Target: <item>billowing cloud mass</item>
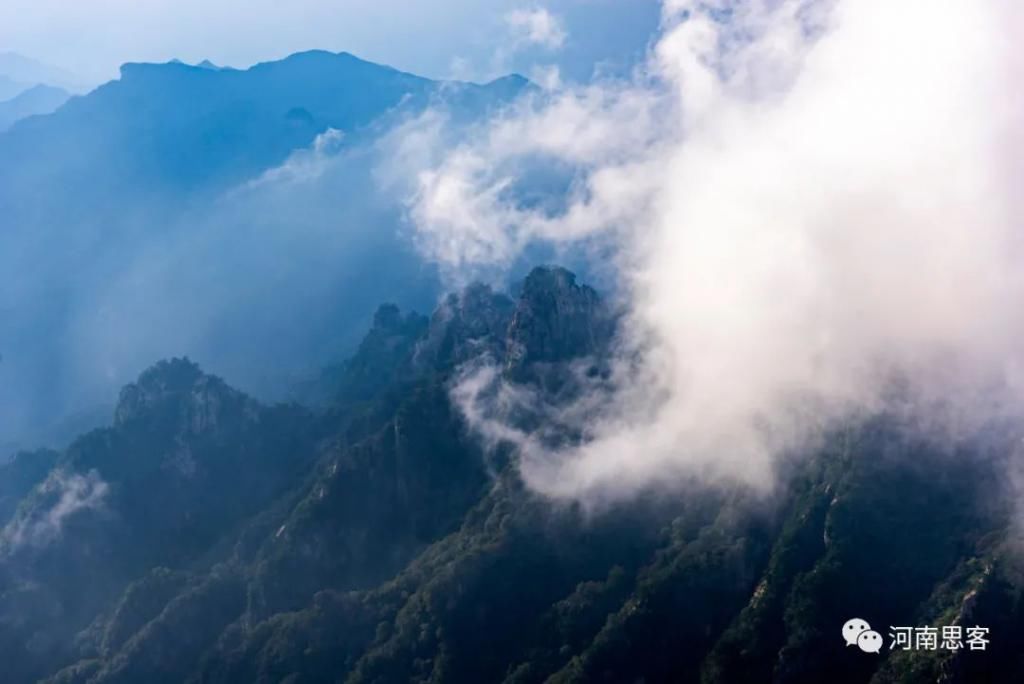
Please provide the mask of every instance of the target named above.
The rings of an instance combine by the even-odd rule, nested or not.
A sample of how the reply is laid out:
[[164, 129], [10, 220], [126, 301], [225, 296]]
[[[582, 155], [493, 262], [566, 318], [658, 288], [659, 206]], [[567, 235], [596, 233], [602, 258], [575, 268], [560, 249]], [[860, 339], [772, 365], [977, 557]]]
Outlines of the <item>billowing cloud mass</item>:
[[[423, 251], [455, 271], [510, 264], [529, 244], [612, 239], [617, 246], [615, 266], [630, 306], [620, 345], [623, 370], [613, 400], [589, 405], [580, 426], [588, 437], [582, 446], [552, 451], [481, 410], [481, 383], [497, 380], [473, 374], [455, 393], [478, 428], [520, 443], [524, 476], [538, 491], [605, 502], [672, 479], [674, 474], [770, 484], [774, 461], [784, 452], [810, 447], [826, 430], [885, 410], [958, 430], [1013, 406], [1020, 395], [1024, 328], [1024, 261], [1021, 257], [1022, 105], [1020, 98], [1022, 13], [1013, 0], [834, 0], [753, 0], [749, 2], [666, 0], [661, 33], [643, 70], [629, 80], [540, 95], [476, 130], [419, 171], [409, 211]], [[554, 204], [521, 199], [539, 160], [567, 171], [571, 178], [564, 202]]]

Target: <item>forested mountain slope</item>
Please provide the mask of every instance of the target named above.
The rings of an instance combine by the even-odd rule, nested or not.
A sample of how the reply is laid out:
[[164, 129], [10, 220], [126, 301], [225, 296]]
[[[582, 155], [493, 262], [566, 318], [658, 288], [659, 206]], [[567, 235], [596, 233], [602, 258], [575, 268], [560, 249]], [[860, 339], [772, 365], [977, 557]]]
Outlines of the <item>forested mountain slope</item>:
[[[599, 511], [543, 498], [523, 486], [510, 444], [483, 440], [453, 400], [452, 388], [473, 364], [488, 364], [513, 387], [529, 388], [554, 406], [575, 395], [580, 377], [601, 376], [616, 327], [625, 324], [599, 295], [560, 268], [534, 270], [513, 298], [478, 284], [451, 296], [429, 318], [383, 305], [356, 355], [322, 373], [318, 393], [331, 399], [326, 410], [261, 405], [182, 359], [158, 363], [122, 392], [112, 426], [82, 436], [65, 453], [24, 454], [6, 468], [0, 554], [0, 644], [13, 682], [400, 682], [1012, 682], [1024, 677], [1024, 661], [1014, 637], [1024, 626], [1015, 504], [1004, 485], [1006, 443], [939, 445], [882, 416], [837, 431], [820, 450], [782, 463], [779, 485], [768, 494], [730, 485], [693, 484]], [[864, 652], [844, 645], [840, 629], [851, 616], [864, 618], [885, 634], [894, 625], [986, 625], [992, 630], [987, 651]], [[511, 418], [527, 430], [545, 430], [543, 412]]]

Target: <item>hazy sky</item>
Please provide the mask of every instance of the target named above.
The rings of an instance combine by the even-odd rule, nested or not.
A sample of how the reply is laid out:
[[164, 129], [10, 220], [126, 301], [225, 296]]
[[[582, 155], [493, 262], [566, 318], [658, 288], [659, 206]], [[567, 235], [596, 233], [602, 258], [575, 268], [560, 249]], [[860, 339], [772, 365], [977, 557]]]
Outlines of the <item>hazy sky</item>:
[[[622, 66], [643, 51], [658, 23], [657, 0], [549, 0], [539, 3], [516, 0], [281, 0], [4, 0], [0, 4], [0, 51], [11, 50], [69, 69], [94, 82], [116, 77], [118, 65], [127, 61], [166, 61], [175, 57], [192, 63], [207, 58], [222, 65], [243, 66], [312, 48], [351, 52], [359, 56], [432, 77], [456, 76], [479, 79], [507, 70], [526, 71], [540, 63], [556, 63], [569, 78], [582, 79], [600, 62]], [[564, 32], [564, 40], [524, 44], [522, 31], [530, 27], [509, 18], [546, 9]]]

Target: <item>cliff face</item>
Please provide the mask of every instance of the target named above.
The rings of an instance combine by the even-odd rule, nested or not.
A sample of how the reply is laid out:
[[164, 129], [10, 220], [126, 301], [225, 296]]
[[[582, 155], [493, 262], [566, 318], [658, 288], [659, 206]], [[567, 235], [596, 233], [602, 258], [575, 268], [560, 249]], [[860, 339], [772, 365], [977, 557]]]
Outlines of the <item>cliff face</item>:
[[[1015, 509], [999, 483], [1004, 472], [1000, 454], [948, 454], [880, 419], [836, 434], [821, 451], [791, 465], [772, 498], [729, 487], [691, 487], [596, 514], [539, 498], [522, 486], [509, 444], [487, 449], [472, 435], [449, 393], [464, 364], [486, 358], [511, 385], [529, 383], [534, 393], [560, 392], [578, 364], [598, 365], [612, 344], [616, 321], [599, 295], [562, 269], [542, 268], [530, 273], [517, 300], [478, 285], [446, 298], [430, 319], [382, 306], [356, 355], [323, 375], [334, 404], [319, 414], [294, 406], [265, 407], [183, 359], [160, 363], [123, 390], [112, 426], [81, 437], [66, 453], [25, 455], [6, 468], [20, 474], [4, 484], [5, 525], [0, 542], [0, 651], [9, 665], [6, 682], [405, 682], [946, 682], [1019, 681], [1024, 667], [1013, 637], [1024, 630], [1023, 576], [1015, 545]], [[854, 614], [876, 626], [974, 624], [991, 626], [991, 648], [985, 653], [922, 652], [867, 654], [844, 647], [839, 628]]]
[[530, 363], [558, 363], [599, 352], [608, 341], [611, 330], [610, 319], [598, 294], [591, 287], [578, 285], [573, 274], [561, 268], [537, 268], [526, 278], [520, 299], [513, 314], [507, 337], [507, 369], [517, 375]]
[[515, 306], [512, 299], [501, 293], [494, 293], [489, 286], [475, 284], [458, 293], [449, 295], [433, 315], [426, 335], [417, 345], [415, 359], [420, 367], [441, 369], [450, 368], [482, 356], [500, 358], [504, 356], [506, 335]]

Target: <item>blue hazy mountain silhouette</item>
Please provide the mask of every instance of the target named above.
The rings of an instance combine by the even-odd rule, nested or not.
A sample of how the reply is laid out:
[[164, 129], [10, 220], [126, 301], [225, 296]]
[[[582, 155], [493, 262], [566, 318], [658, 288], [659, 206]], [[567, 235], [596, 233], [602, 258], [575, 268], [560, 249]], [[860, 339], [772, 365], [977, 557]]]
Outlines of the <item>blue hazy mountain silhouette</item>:
[[[309, 51], [242, 70], [192, 66], [177, 62], [162, 64], [125, 64], [119, 80], [103, 85], [50, 118], [22, 123], [16, 134], [0, 138], [0, 177], [5, 186], [26, 190], [44, 177], [58, 175], [94, 186], [127, 182], [152, 189], [171, 188], [211, 191], [283, 162], [291, 151], [307, 146], [328, 127], [350, 132], [366, 126], [393, 107], [423, 104], [443, 84], [358, 59], [350, 54]], [[489, 86], [459, 85], [467, 99], [507, 95], [523, 87], [523, 78], [502, 79]], [[100, 153], [107, 162], [96, 165]]]
[[79, 76], [59, 67], [45, 63], [18, 53], [8, 51], [0, 53], [0, 75], [28, 87], [39, 84], [44, 84], [64, 89], [74, 93], [83, 92], [87, 89], [84, 80]]
[[[53, 114], [22, 119], [0, 136], [0, 269], [13, 285], [0, 292], [0, 354], [0, 443], [44, 441], [38, 420], [88, 412], [93, 401], [161, 355], [190, 353], [258, 395], [278, 389], [299, 363], [316, 364], [347, 350], [382, 299], [408, 306], [430, 306], [436, 295], [436, 278], [398, 234], [402, 205], [396, 197], [379, 197], [371, 177], [373, 141], [391, 125], [430, 106], [442, 106], [468, 121], [517, 96], [529, 83], [516, 75], [485, 85], [433, 81], [343, 54], [309, 51], [242, 70], [180, 63], [123, 65], [120, 78], [72, 99]], [[303, 184], [269, 183], [254, 189], [249, 184], [314, 144], [329, 129], [343, 145], [332, 176]], [[314, 318], [303, 313], [313, 301], [321, 305]]]
[[30, 116], [48, 114], [54, 111], [64, 104], [71, 96], [65, 89], [41, 84], [33, 87], [8, 100], [0, 101], [0, 132], [6, 131], [16, 122]]
[[0, 99], [7, 100], [16, 96], [24, 91], [29, 86], [6, 75], [0, 73]]

